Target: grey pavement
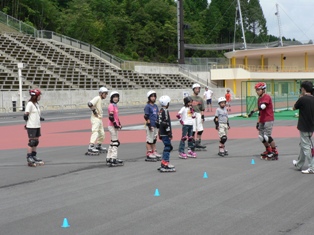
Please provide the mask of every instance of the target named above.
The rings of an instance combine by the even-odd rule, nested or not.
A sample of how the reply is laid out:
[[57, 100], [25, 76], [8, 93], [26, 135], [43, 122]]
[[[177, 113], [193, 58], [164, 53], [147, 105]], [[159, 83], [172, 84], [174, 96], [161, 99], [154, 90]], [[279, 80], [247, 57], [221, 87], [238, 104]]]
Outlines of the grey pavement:
[[[291, 161], [297, 157], [299, 151], [298, 138], [282, 138], [276, 139], [280, 154], [280, 161], [264, 161], [259, 159], [259, 153], [264, 150], [256, 136], [249, 139], [229, 139], [227, 145], [230, 155], [222, 158], [217, 155], [217, 141], [203, 141], [209, 150], [198, 152], [198, 159], [181, 160], [177, 156], [178, 142], [173, 142], [174, 150], [171, 155], [171, 161], [178, 171], [174, 173], [159, 173], [157, 169], [160, 162], [144, 162], [145, 143], [122, 144], [119, 149], [119, 157], [125, 160], [125, 166], [110, 168], [105, 165], [105, 155], [95, 156], [85, 156], [86, 146], [73, 147], [39, 148], [40, 155], [46, 162], [45, 166], [33, 168], [27, 167], [25, 163], [25, 147], [12, 150], [1, 150], [0, 155], [0, 234], [8, 235], [75, 234], [118, 234], [138, 235], [145, 234], [246, 234], [290, 234], [313, 234], [314, 226], [314, 188], [312, 184], [314, 175], [304, 175], [295, 169]], [[232, 126], [255, 126], [256, 120], [248, 119], [244, 121], [234, 121]], [[61, 228], [64, 217], [68, 220], [70, 228]], [[295, 125], [297, 121], [281, 121], [281, 125]], [[157, 188], [161, 196], [153, 196]], [[158, 149], [162, 149], [162, 142], [157, 142]], [[203, 177], [205, 171], [209, 175], [207, 179]], [[58, 113], [51, 115], [58, 119]], [[256, 164], [251, 164], [253, 159]]]

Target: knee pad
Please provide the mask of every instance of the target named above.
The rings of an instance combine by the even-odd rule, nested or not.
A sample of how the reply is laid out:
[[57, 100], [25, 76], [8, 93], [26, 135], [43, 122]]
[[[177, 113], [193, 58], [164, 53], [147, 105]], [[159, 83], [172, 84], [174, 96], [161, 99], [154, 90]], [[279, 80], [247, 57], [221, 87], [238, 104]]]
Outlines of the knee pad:
[[267, 142], [266, 141], [264, 137], [260, 135], [259, 136], [259, 140], [263, 143]]
[[227, 136], [225, 135], [220, 138], [220, 143], [223, 144], [227, 141]]
[[151, 145], [155, 143], [151, 143], [147, 141], [146, 143]]
[[267, 142], [269, 141], [269, 137], [266, 135], [264, 135], [264, 139], [266, 143]]
[[198, 130], [197, 135], [201, 136], [203, 132], [204, 131], [199, 131]]
[[188, 138], [186, 137], [188, 136], [183, 136], [181, 139], [181, 141], [185, 142]]
[[188, 137], [188, 142], [193, 142], [194, 140], [193, 136], [189, 136], [191, 137]]
[[195, 136], [195, 131], [193, 131], [192, 134], [192, 136]]
[[166, 144], [164, 148], [164, 152], [171, 152], [173, 150], [173, 146], [170, 144]]
[[29, 141], [28, 146], [31, 147], [37, 147], [39, 143], [39, 140], [37, 139], [29, 139]]
[[119, 147], [120, 143], [119, 140], [111, 140], [111, 144], [109, 144], [113, 147], [116, 146], [114, 147]]
[[268, 143], [269, 143], [273, 142], [273, 138], [270, 136], [268, 136]]

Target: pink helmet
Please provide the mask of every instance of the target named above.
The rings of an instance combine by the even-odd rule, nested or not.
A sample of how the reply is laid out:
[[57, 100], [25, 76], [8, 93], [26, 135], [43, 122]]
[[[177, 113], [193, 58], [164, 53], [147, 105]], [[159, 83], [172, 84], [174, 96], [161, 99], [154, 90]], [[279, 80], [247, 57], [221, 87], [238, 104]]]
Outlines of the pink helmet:
[[29, 89], [29, 94], [32, 96], [36, 96], [37, 97], [41, 95], [42, 94], [40, 90], [38, 89], [31, 89], [30, 91]]
[[262, 82], [257, 82], [259, 83], [255, 84], [255, 89], [266, 89], [266, 83]]

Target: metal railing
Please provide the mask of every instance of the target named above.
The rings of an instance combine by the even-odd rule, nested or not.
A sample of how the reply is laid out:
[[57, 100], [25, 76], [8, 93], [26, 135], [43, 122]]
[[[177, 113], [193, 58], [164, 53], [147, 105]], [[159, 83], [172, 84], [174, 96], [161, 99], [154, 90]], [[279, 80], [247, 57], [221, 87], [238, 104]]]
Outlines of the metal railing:
[[250, 65], [246, 66], [242, 64], [239, 64], [234, 67], [231, 65], [220, 65], [212, 66], [212, 69], [228, 69], [241, 68], [251, 72], [314, 72], [314, 68], [312, 67], [308, 68], [295, 66], [286, 66], [282, 67], [273, 65], [269, 66], [262, 66]]
[[40, 38], [47, 39], [51, 39], [58, 42], [62, 42], [63, 43], [82, 50], [92, 53], [104, 59], [118, 67], [121, 68], [121, 66], [124, 62], [123, 60], [115, 56], [103, 51], [100, 49], [88, 43], [83, 42], [64, 35], [51, 31], [42, 30], [38, 30], [37, 33], [37, 37]]
[[34, 36], [35, 37], [36, 37], [37, 31], [37, 29], [19, 20], [0, 11], [0, 22], [22, 33]]

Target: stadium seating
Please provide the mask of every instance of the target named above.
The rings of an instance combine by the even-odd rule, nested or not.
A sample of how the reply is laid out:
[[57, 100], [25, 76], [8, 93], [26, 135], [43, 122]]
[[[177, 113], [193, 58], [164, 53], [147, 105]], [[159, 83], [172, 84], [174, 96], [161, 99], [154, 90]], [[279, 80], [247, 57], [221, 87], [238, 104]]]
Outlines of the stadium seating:
[[111, 89], [117, 89], [121, 90], [128, 89], [139, 89], [143, 88], [148, 89], [152, 88], [156, 89], [161, 88], [179, 89], [190, 88], [193, 82], [191, 79], [181, 74], [145, 74], [130, 70], [123, 70], [99, 57], [93, 54], [70, 46], [59, 42], [48, 40], [41, 40], [28, 35], [16, 34], [0, 34], [0, 90], [16, 90], [18, 86], [18, 72], [17, 63], [22, 63], [25, 65], [22, 71], [23, 79], [23, 89], [38, 87], [45, 90], [67, 90], [82, 89], [87, 90], [100, 88], [98, 87], [104, 85]]

